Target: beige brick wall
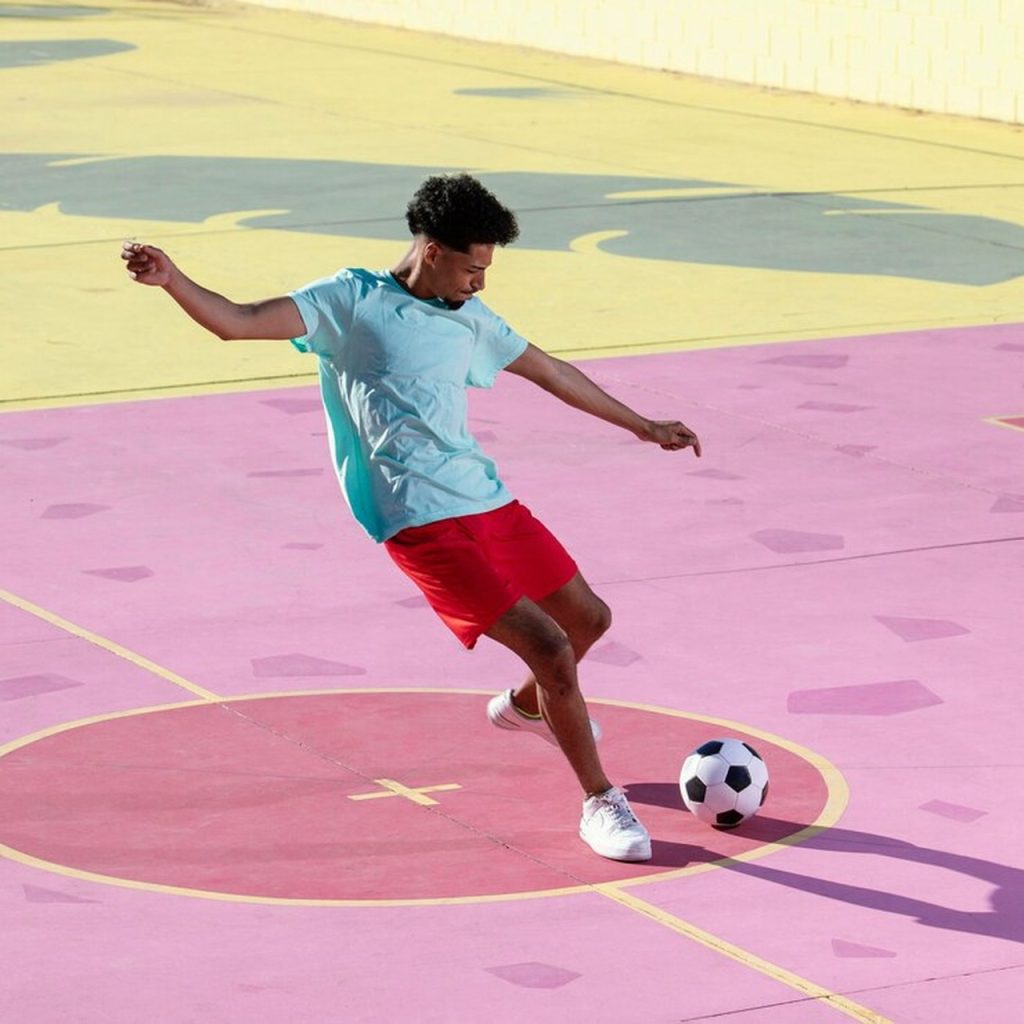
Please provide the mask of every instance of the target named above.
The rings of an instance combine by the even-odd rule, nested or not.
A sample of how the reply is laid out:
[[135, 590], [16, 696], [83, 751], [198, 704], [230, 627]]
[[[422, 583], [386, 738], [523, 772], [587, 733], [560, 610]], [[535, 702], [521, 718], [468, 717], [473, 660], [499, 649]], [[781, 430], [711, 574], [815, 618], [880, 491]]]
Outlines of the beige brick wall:
[[516, 45], [722, 79], [918, 109], [1024, 123], [1024, 0], [255, 0], [265, 5], [317, 12], [354, 20]]

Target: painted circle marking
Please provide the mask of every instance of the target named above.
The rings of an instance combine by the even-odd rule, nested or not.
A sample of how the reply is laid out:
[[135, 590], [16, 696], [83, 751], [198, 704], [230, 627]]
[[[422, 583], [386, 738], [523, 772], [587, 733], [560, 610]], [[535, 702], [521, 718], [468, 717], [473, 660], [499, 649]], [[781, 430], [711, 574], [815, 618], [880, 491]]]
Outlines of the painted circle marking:
[[[100, 716], [42, 731], [0, 749], [0, 853], [26, 863], [94, 881], [219, 899], [295, 904], [394, 905], [502, 900], [588, 891], [595, 885], [632, 885], [708, 870], [725, 859], [754, 859], [834, 824], [845, 805], [846, 787], [834, 766], [805, 748], [747, 726], [651, 706], [589, 698], [593, 713], [605, 728], [601, 757], [653, 835], [654, 857], [648, 864], [623, 864], [596, 857], [576, 836], [580, 805], [571, 773], [558, 751], [538, 737], [497, 732], [483, 719], [483, 693], [421, 689], [320, 691], [189, 702]], [[769, 802], [759, 815], [736, 832], [716, 832], [684, 810], [676, 783], [683, 756], [708, 737], [735, 735], [756, 746], [772, 772]]]

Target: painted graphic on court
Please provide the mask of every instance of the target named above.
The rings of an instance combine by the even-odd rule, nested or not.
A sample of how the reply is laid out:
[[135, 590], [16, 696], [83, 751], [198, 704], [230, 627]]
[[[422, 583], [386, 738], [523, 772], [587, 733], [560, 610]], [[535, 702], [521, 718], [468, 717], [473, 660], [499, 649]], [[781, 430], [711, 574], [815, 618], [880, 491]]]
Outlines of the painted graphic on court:
[[[495, 172], [478, 176], [519, 214], [524, 247], [564, 252], [584, 240], [610, 255], [721, 266], [838, 274], [887, 276], [975, 286], [993, 285], [1024, 276], [1024, 227], [1008, 221], [830, 192], [770, 193], [744, 183], [661, 177]], [[326, 235], [400, 241], [408, 237], [401, 211], [423, 178], [452, 168], [314, 160], [172, 156], [111, 157], [87, 153], [31, 154], [0, 155], [0, 211], [29, 212], [54, 203], [67, 216], [195, 223], [237, 211], [242, 226]]]
[[[319, 902], [437, 902], [518, 898], [581, 890], [597, 884], [645, 881], [708, 870], [724, 858], [755, 858], [835, 823], [845, 804], [845, 786], [834, 768], [815, 754], [778, 737], [672, 710], [600, 700], [591, 703], [606, 732], [603, 747], [652, 833], [654, 858], [646, 864], [624, 864], [595, 857], [575, 835], [581, 806], [572, 787], [550, 784], [560, 756], [550, 745], [532, 736], [495, 735], [483, 717], [484, 694], [425, 690], [354, 690], [247, 697], [131, 711], [70, 724], [0, 749], [0, 850], [17, 860], [78, 877], [190, 894], [256, 900]], [[750, 741], [772, 767], [772, 794], [762, 811], [735, 831], [717, 832], [684, 809], [678, 783], [681, 759], [704, 740], [726, 733]]]
[[[101, 57], [137, 49], [134, 44], [108, 38], [80, 39], [60, 39], [0, 40], [0, 70]], [[53, 6], [38, 4], [13, 4], [0, 7], [0, 19], [31, 19], [47, 22], [93, 17], [109, 13], [106, 8], [79, 5]]]

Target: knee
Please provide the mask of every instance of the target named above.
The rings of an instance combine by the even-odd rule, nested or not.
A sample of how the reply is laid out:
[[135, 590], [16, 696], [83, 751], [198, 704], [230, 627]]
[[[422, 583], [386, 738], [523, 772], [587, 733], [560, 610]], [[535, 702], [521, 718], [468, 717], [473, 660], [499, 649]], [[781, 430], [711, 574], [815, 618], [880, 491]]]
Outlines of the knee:
[[555, 628], [535, 639], [531, 660], [535, 663], [531, 666], [540, 685], [544, 686], [549, 680], [560, 685], [566, 681], [575, 679], [576, 656], [573, 645], [568, 636], [561, 629]]
[[592, 626], [592, 642], [594, 642], [604, 635], [610, 628], [612, 621], [612, 615], [611, 610], [607, 604], [599, 598], [596, 598], [597, 606], [594, 611]]
[[595, 596], [585, 615], [579, 623], [574, 638], [574, 644], [578, 658], [582, 658], [586, 651], [606, 633], [611, 625], [612, 617], [610, 608], [599, 598]]

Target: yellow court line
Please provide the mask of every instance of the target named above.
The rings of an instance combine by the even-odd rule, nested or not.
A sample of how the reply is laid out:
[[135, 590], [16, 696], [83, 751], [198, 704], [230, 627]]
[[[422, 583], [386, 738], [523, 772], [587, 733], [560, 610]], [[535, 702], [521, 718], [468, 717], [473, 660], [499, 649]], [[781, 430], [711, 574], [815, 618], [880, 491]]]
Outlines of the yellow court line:
[[221, 699], [218, 695], [193, 683], [181, 676], [115, 642], [90, 631], [13, 593], [0, 589], [0, 598], [9, 604], [125, 660], [207, 701], [215, 702]]
[[624, 201], [674, 199], [696, 199], [730, 197], [753, 197], [765, 194], [741, 187], [727, 187], [691, 188], [672, 188], [641, 189], [607, 193], [605, 199]]
[[741, 964], [787, 986], [864, 1024], [893, 1024], [890, 1020], [869, 1009], [779, 966], [761, 958], [653, 905], [630, 894], [622, 892], [613, 884], [598, 884], [593, 887], [595, 891], [641, 915]]
[[985, 417], [983, 421], [1001, 427], [1017, 431], [1024, 431], [1024, 427], [1006, 421], [1010, 419], [1024, 419], [1024, 413], [1015, 413], [1002, 416]]
[[[678, 711], [674, 709], [606, 698], [589, 698], [591, 703], [604, 704], [707, 723], [725, 729], [733, 729], [778, 745], [811, 764], [823, 778], [827, 792], [826, 801], [816, 819], [798, 832], [738, 854], [645, 875], [617, 880], [614, 885], [621, 889], [704, 873], [741, 861], [753, 861], [799, 844], [825, 831], [839, 820], [848, 802], [849, 790], [838, 768], [817, 753], [783, 737], [730, 720]], [[355, 899], [316, 899], [235, 894], [139, 881], [87, 871], [40, 859], [0, 843], [0, 856], [43, 870], [88, 881], [150, 891], [233, 902], [294, 906], [343, 906], [378, 907], [454, 905], [525, 900], [565, 896], [594, 891], [594, 883], [584, 883], [539, 890], [450, 897]], [[372, 687], [265, 692], [217, 698], [221, 706], [262, 700], [344, 694], [433, 694], [490, 695], [493, 691], [463, 688], [390, 687]], [[105, 721], [203, 705], [201, 700], [111, 712], [51, 726], [0, 745], [0, 757], [56, 734]]]

